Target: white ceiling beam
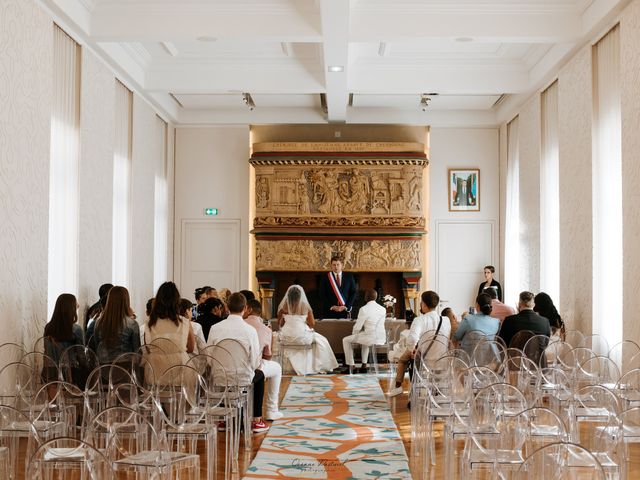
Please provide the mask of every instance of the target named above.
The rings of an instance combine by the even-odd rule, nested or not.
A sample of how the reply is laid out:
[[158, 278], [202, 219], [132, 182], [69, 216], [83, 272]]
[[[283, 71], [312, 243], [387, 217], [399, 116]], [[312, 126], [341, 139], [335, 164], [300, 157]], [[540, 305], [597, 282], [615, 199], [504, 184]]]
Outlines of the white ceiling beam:
[[218, 38], [237, 39], [245, 41], [320, 42], [319, 15], [311, 13], [291, 11], [280, 12], [258, 11], [252, 9], [228, 11], [217, 11], [214, 3], [207, 8], [195, 9], [187, 6], [182, 7], [176, 2], [175, 8], [149, 7], [143, 8], [139, 5], [100, 3], [92, 15], [90, 34], [97, 42], [193, 41], [202, 36]]
[[448, 65], [425, 67], [407, 65], [395, 68], [383, 67], [373, 67], [361, 65], [351, 67], [349, 82], [349, 91], [353, 93], [398, 94], [416, 94], [432, 92], [443, 94], [476, 95], [515, 93], [525, 90], [529, 87], [529, 74], [526, 68], [521, 66], [503, 65]]
[[360, 108], [348, 107], [348, 123], [359, 124], [373, 124], [377, 123], [388, 124], [427, 125], [441, 127], [494, 127], [499, 125], [494, 110], [429, 110], [422, 112], [417, 105], [415, 110], [401, 110], [393, 108]]
[[238, 92], [261, 93], [265, 94], [274, 93], [315, 94], [324, 92], [323, 75], [317, 67], [313, 69], [302, 66], [291, 65], [284, 67], [265, 66], [248, 64], [234, 65], [197, 63], [193, 62], [161, 68], [152, 66], [146, 70], [144, 85], [146, 91], [153, 92], [190, 93], [221, 93]]
[[[349, 95], [347, 78], [349, 73], [348, 56], [350, 0], [320, 0], [320, 9], [323, 39], [323, 52], [325, 83], [326, 87], [327, 115], [329, 122], [345, 122]], [[333, 66], [341, 66], [344, 70], [337, 72], [328, 70]]]
[[323, 113], [319, 109], [305, 108], [259, 108], [258, 106], [252, 111], [245, 109], [225, 109], [207, 110], [181, 109], [178, 116], [178, 124], [183, 125], [235, 124], [247, 125], [245, 124], [289, 124], [326, 123], [326, 119]]
[[449, 12], [414, 12], [397, 9], [393, 11], [381, 12], [352, 12], [351, 29], [351, 40], [360, 42], [391, 41], [407, 41], [422, 38], [445, 38], [466, 37], [485, 42], [526, 43], [548, 43], [576, 41], [582, 33], [582, 18], [577, 12], [527, 14], [521, 13], [488, 13], [461, 11]]

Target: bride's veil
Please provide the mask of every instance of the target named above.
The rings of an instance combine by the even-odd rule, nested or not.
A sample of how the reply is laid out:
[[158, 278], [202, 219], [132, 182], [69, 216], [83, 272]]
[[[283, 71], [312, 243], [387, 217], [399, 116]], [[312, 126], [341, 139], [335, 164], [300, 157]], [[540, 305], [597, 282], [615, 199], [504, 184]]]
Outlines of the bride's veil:
[[292, 315], [307, 315], [308, 312], [312, 310], [303, 288], [299, 285], [292, 285], [288, 288], [284, 297], [278, 307], [278, 311], [283, 310]]

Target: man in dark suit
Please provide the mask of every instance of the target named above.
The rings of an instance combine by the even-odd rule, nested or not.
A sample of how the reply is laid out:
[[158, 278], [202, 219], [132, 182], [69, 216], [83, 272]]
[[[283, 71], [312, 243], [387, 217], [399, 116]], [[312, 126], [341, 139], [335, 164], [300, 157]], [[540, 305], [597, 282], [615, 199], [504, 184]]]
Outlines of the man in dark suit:
[[462, 180], [461, 184], [459, 187], [454, 203], [457, 206], [475, 206], [475, 198], [472, 193], [468, 186], [467, 180]]
[[320, 295], [322, 302], [322, 310], [323, 318], [347, 318], [351, 311], [357, 292], [355, 280], [352, 274], [348, 273], [342, 271], [343, 265], [341, 256], [333, 256], [331, 259], [331, 271], [324, 275], [321, 280], [320, 289]]
[[[542, 335], [549, 337], [551, 333], [549, 320], [533, 311], [534, 303], [534, 294], [528, 291], [520, 292], [518, 306], [519, 313], [506, 317], [499, 331], [498, 336], [502, 338], [509, 347], [511, 340], [518, 331], [528, 330], [537, 335]], [[548, 342], [540, 342], [538, 346], [539, 354], [541, 354]], [[524, 346], [519, 344], [518, 349]], [[537, 359], [533, 359], [538, 364]]]

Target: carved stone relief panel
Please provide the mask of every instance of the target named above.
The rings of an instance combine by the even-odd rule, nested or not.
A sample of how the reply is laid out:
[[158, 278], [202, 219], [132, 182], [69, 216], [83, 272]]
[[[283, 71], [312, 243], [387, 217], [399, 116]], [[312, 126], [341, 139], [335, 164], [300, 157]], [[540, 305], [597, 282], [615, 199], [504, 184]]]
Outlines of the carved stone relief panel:
[[421, 269], [421, 260], [422, 251], [420, 239], [398, 240], [394, 239], [354, 241], [350, 240], [272, 240], [259, 239], [256, 243], [256, 271], [289, 271], [293, 270], [308, 271], [315, 271], [328, 268], [332, 255], [343, 254], [345, 269], [353, 271], [417, 271]]
[[393, 165], [347, 165], [343, 166], [307, 165], [286, 165], [266, 166], [256, 165], [256, 217], [298, 216], [351, 217], [376, 215], [395, 217], [401, 216], [412, 217], [422, 217], [422, 166], [408, 165], [403, 166]]

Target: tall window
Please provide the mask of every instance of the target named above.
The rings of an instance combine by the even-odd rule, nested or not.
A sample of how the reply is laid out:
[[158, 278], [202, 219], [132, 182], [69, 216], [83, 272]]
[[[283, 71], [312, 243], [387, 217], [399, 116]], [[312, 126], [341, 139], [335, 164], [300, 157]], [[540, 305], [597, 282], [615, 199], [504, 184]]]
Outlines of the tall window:
[[507, 125], [507, 169], [506, 192], [505, 257], [505, 292], [504, 297], [505, 303], [512, 304], [518, 297], [520, 289], [520, 232], [519, 177], [519, 147], [518, 116]]
[[541, 109], [542, 153], [540, 174], [541, 184], [540, 201], [541, 243], [541, 290], [549, 294], [556, 304], [559, 305], [559, 261], [559, 157], [558, 134], [558, 86], [556, 81], [543, 92], [541, 98]]
[[113, 262], [112, 271], [114, 284], [129, 285], [129, 274], [131, 243], [131, 169], [132, 147], [132, 104], [133, 97], [132, 92], [116, 79], [115, 132], [114, 160], [113, 195]]
[[159, 162], [156, 168], [154, 198], [154, 292], [163, 282], [167, 281], [168, 241], [168, 184], [167, 177], [168, 173], [167, 138], [167, 123], [156, 115], [155, 132], [155, 140], [159, 148], [157, 150], [160, 154]]
[[50, 314], [59, 294], [66, 292], [77, 294], [78, 284], [78, 190], [79, 156], [80, 84], [80, 46], [60, 28], [54, 24], [53, 87], [53, 95], [51, 125], [49, 209], [48, 286], [48, 309]]
[[622, 203], [621, 128], [620, 57], [620, 44], [619, 27], [616, 26], [593, 47], [593, 76], [594, 102], [593, 119], [593, 264], [594, 275], [593, 288], [593, 332], [605, 336], [611, 346], [622, 340]]

